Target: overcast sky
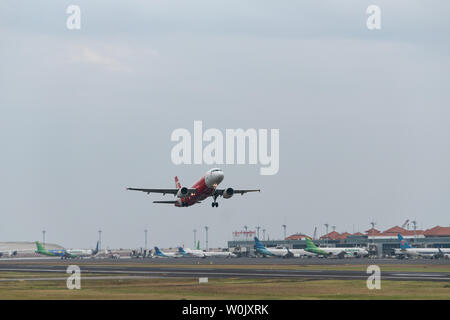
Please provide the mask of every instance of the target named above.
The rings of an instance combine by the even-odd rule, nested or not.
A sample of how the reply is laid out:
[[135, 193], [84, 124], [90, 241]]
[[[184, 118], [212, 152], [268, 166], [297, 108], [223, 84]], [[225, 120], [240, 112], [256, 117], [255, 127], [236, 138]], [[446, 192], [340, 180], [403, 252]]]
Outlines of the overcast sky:
[[[381, 230], [415, 219], [422, 228], [450, 224], [450, 3], [446, 1], [290, 1], [260, 0], [84, 1], [31, 1], [5, 0], [0, 3], [0, 241], [33, 241], [41, 239], [41, 229], [47, 230], [47, 241], [70, 247], [94, 247], [98, 230], [103, 229], [103, 247], [143, 247], [145, 229], [149, 229], [149, 246], [172, 247], [178, 245], [192, 246], [194, 228], [204, 247], [204, 226], [209, 225], [209, 247], [225, 246], [233, 231], [263, 226], [271, 238], [281, 238], [284, 222], [288, 233], [301, 232], [312, 235], [315, 225], [323, 235], [326, 221], [340, 232], [366, 231], [373, 219]], [[261, 188], [261, 193], [219, 200], [220, 208], [211, 208], [210, 201], [188, 208], [152, 204], [152, 200], [173, 200], [171, 196], [154, 195], [125, 191], [125, 187], [174, 187], [173, 176], [178, 175], [183, 185], [189, 186], [211, 167], [206, 165], [173, 165], [170, 156], [172, 131], [177, 128], [193, 129], [193, 120], [202, 120], [204, 128], [230, 129], [241, 128], [280, 129], [280, 170], [276, 176], [260, 176], [259, 165], [222, 165], [225, 172], [224, 187]], [[381, 7], [382, 30], [369, 31], [366, 26], [366, 9], [372, 3]], [[71, 3], [81, 6], [81, 30], [68, 30], [66, 9]]]

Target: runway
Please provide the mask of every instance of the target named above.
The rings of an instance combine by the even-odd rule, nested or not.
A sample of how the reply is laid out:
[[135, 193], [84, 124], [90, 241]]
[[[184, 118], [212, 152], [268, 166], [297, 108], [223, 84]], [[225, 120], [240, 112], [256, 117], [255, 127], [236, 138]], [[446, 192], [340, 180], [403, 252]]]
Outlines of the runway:
[[[254, 259], [250, 258], [230, 259], [219, 258], [207, 259], [181, 258], [183, 259], [125, 259], [115, 260], [111, 259], [99, 260], [37, 260], [33, 261], [27, 260], [22, 261], [18, 260], [11, 261], [5, 260], [0, 261], [0, 280], [2, 272], [35, 273], [57, 273], [61, 278], [61, 273], [65, 273], [68, 265], [79, 265], [82, 274], [96, 276], [104, 275], [112, 278], [116, 276], [126, 277], [179, 278], [198, 278], [202, 277], [215, 278], [233, 278], [248, 279], [253, 278], [276, 279], [289, 279], [298, 278], [316, 280], [328, 279], [351, 280], [366, 280], [369, 274], [361, 270], [332, 270], [332, 265], [344, 265], [343, 260], [329, 259], [284, 259]], [[416, 281], [450, 281], [450, 264], [446, 261], [426, 261], [420, 260], [421, 265], [428, 263], [432, 265], [443, 266], [439, 272], [384, 271], [381, 267], [381, 278], [385, 280]], [[344, 264], [375, 265], [387, 265], [386, 259], [376, 260], [346, 259]], [[388, 259], [393, 265], [404, 264], [419, 264], [414, 260], [408, 261]], [[308, 269], [291, 268], [290, 265], [307, 266]], [[324, 270], [319, 268], [322, 264], [330, 267]], [[305, 264], [300, 264], [300, 260], [306, 260]], [[30, 280], [30, 278], [24, 278], [16, 280]], [[44, 278], [33, 278], [37, 280], [44, 280]], [[287, 266], [291, 269], [282, 268]]]
[[296, 265], [300, 266], [305, 265], [415, 265], [448, 266], [450, 272], [450, 259], [403, 259], [381, 258], [372, 259], [364, 258], [357, 259], [353, 258], [340, 259], [336, 258], [292, 258], [288, 259], [276, 258], [248, 258], [244, 257], [240, 258], [226, 258], [222, 257], [204, 258], [187, 257], [177, 258], [137, 258], [123, 257], [120, 259], [113, 259], [109, 258], [101, 259], [76, 259], [62, 260], [58, 257], [47, 257], [19, 258], [4, 258], [0, 259], [0, 265], [13, 263], [22, 264], [25, 262], [36, 264], [44, 263], [65, 264], [69, 263], [76, 264], [80, 263], [99, 264], [130, 264], [137, 265], [141, 264], [158, 265], [207, 265], [211, 264], [226, 265]]

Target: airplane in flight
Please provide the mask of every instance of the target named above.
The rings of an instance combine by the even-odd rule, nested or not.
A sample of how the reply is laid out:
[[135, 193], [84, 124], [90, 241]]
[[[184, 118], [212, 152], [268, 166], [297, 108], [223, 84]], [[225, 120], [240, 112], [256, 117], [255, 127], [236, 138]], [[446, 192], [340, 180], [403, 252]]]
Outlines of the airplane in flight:
[[317, 247], [309, 237], [305, 238], [306, 244], [306, 251], [322, 256], [328, 257], [332, 257], [332, 256], [340, 258], [349, 257], [363, 257], [368, 255], [368, 251], [366, 249], [357, 247]]
[[127, 188], [127, 190], [137, 191], [141, 191], [148, 194], [153, 193], [172, 194], [178, 198], [177, 200], [169, 201], [153, 201], [153, 203], [173, 204], [177, 207], [188, 207], [193, 205], [202, 201], [211, 196], [213, 198], [212, 207], [218, 207], [217, 197], [221, 196], [225, 199], [229, 199], [235, 194], [240, 194], [242, 195], [248, 192], [260, 192], [260, 189], [235, 189], [231, 188], [221, 189], [217, 188], [224, 178], [224, 174], [222, 170], [218, 168], [213, 168], [206, 172], [206, 174], [202, 177], [191, 187], [182, 187], [178, 177], [175, 177], [175, 188], [171, 189], [155, 189], [133, 188]]
[[424, 248], [412, 247], [404, 238], [401, 234], [398, 234], [398, 238], [400, 242], [400, 249], [395, 249], [395, 254], [401, 258], [408, 257], [421, 257], [434, 259], [439, 258], [450, 258], [450, 248]]

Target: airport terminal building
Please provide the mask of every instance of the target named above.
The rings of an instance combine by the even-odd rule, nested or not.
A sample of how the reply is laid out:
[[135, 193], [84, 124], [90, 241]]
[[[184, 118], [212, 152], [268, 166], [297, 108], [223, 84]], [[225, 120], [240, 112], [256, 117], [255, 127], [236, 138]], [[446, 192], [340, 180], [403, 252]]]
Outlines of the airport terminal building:
[[[425, 230], [409, 230], [396, 226], [383, 231], [381, 231], [373, 228], [365, 231], [365, 233], [339, 233], [335, 231], [329, 233], [317, 239], [313, 239], [316, 245], [324, 247], [367, 247], [371, 256], [384, 257], [392, 256], [394, 249], [401, 247], [397, 235], [401, 234], [409, 243], [412, 247], [446, 248], [450, 248], [450, 227], [444, 227], [438, 226]], [[246, 255], [250, 256], [254, 255], [254, 243], [253, 239], [256, 234], [253, 230], [244, 232], [233, 232], [233, 241], [228, 241], [228, 246], [229, 250], [242, 255]], [[294, 249], [301, 249], [306, 248], [305, 238], [309, 236], [302, 234], [294, 234], [282, 240], [260, 238], [261, 242], [267, 247], [286, 247]], [[237, 234], [246, 236], [244, 239], [235, 237]]]

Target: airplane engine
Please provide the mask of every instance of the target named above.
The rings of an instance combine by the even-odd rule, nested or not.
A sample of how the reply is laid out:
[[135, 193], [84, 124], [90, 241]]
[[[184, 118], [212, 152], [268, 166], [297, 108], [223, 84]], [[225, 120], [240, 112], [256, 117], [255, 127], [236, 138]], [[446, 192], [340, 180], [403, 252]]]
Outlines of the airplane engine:
[[180, 198], [186, 197], [188, 194], [188, 189], [187, 187], [183, 187], [179, 189], [177, 193], [177, 197]]
[[234, 193], [234, 192], [233, 188], [227, 188], [223, 193], [223, 197], [224, 199], [228, 199], [232, 197]]

